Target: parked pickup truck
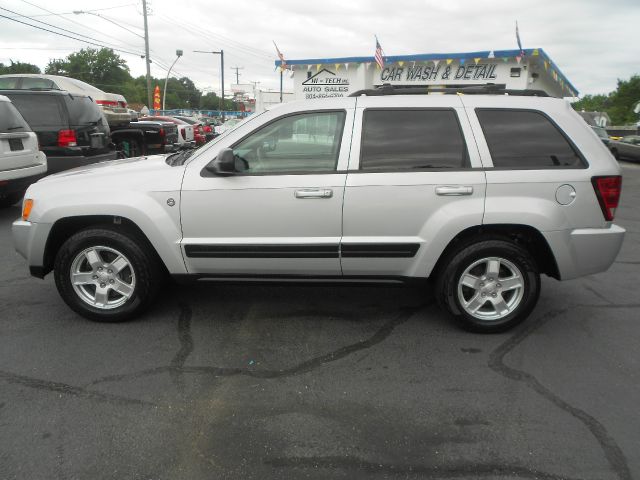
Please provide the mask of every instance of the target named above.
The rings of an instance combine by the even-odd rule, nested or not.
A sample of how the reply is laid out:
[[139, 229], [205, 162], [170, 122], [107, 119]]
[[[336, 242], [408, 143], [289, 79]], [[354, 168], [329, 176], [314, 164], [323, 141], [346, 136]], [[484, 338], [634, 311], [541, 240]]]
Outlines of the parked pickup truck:
[[169, 121], [132, 121], [127, 126], [115, 127], [112, 131], [112, 140], [120, 154], [124, 158], [173, 152], [179, 149], [178, 134], [178, 126], [170, 122]]

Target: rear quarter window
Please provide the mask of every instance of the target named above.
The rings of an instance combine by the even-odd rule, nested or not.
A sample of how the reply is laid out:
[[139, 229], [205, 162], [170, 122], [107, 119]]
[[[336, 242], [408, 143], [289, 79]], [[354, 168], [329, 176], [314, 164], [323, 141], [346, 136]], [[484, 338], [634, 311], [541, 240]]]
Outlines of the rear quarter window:
[[103, 115], [99, 107], [90, 97], [73, 95], [69, 95], [65, 97], [65, 101], [69, 114], [69, 121], [71, 126], [80, 126], [94, 124], [103, 124]]
[[544, 113], [533, 110], [497, 109], [476, 109], [476, 113], [484, 134], [492, 159], [494, 167], [501, 168], [522, 168], [529, 169], [552, 168], [584, 168], [586, 165], [577, 151], [557, 126]]
[[31, 130], [17, 109], [10, 102], [4, 101], [0, 101], [0, 133], [23, 132], [27, 132]]

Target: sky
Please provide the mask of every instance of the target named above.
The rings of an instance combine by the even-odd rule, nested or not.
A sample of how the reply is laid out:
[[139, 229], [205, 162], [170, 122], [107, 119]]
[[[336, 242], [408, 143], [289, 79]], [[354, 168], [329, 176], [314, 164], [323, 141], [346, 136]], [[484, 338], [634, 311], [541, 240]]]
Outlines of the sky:
[[[149, 33], [153, 75], [162, 78], [176, 57], [176, 48], [185, 52], [175, 65], [172, 76], [188, 76], [204, 91], [220, 91], [220, 56], [192, 52], [198, 50], [225, 52], [225, 87], [228, 92], [236, 79], [234, 67], [239, 67], [240, 83], [256, 82], [260, 89], [279, 89], [279, 76], [273, 63], [277, 59], [274, 41], [287, 59], [325, 58], [355, 56], [374, 56], [376, 34], [387, 56], [429, 53], [450, 53], [517, 48], [514, 25], [517, 19], [523, 48], [543, 48], [581, 95], [607, 93], [615, 89], [617, 81], [640, 73], [640, 42], [637, 29], [640, 24], [640, 0], [541, 0], [524, 2], [515, 0], [394, 0], [328, 0], [308, 2], [300, 0], [181, 0], [149, 0]], [[97, 47], [84, 41], [114, 48], [127, 62], [133, 76], [145, 74], [142, 8], [142, 0], [114, 0], [110, 2], [90, 0], [0, 0], [0, 15], [14, 19], [0, 18], [0, 64], [13, 60], [36, 64], [43, 70], [51, 58], [62, 58], [84, 47]], [[13, 21], [20, 21], [83, 40], [78, 41]], [[285, 78], [285, 90], [293, 90], [293, 79]], [[90, 13], [73, 14], [79, 10]]]

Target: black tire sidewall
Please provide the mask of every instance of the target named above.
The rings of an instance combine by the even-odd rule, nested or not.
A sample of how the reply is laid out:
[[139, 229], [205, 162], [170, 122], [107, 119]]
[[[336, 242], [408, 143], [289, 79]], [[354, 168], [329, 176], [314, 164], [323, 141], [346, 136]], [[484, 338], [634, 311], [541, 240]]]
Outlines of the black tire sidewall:
[[[453, 255], [449, 264], [443, 273], [441, 288], [441, 302], [458, 323], [464, 328], [471, 331], [481, 333], [492, 333], [504, 331], [513, 327], [526, 319], [536, 305], [540, 291], [540, 277], [534, 260], [526, 250], [511, 242], [502, 240], [487, 240], [466, 246]], [[506, 259], [515, 265], [522, 274], [524, 282], [524, 291], [522, 300], [515, 310], [506, 316], [496, 321], [479, 320], [463, 310], [458, 297], [458, 280], [465, 270], [474, 262], [487, 257], [498, 257]]]
[[[54, 275], [57, 288], [62, 298], [72, 310], [89, 319], [102, 322], [119, 322], [127, 320], [139, 313], [146, 308], [155, 294], [156, 288], [154, 260], [147, 255], [136, 237], [130, 234], [106, 228], [93, 228], [78, 232], [68, 239], [59, 250], [55, 260], [54, 269]], [[83, 250], [93, 246], [103, 246], [112, 248], [124, 254], [130, 262], [136, 277], [136, 284], [133, 294], [127, 302], [117, 308], [105, 310], [94, 307], [83, 301], [74, 290], [69, 275], [71, 265], [75, 257]]]

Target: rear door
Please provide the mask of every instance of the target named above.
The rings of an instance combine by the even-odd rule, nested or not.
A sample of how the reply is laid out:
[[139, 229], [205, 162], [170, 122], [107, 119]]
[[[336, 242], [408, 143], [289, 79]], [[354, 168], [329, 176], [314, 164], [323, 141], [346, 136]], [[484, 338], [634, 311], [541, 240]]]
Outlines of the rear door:
[[427, 276], [441, 252], [454, 236], [468, 226], [481, 224], [484, 209], [485, 177], [465, 112], [458, 96], [448, 95], [358, 97], [353, 141], [345, 192], [341, 262], [344, 276], [378, 275], [389, 276]]
[[98, 153], [107, 148], [110, 141], [110, 130], [102, 112], [95, 102], [89, 97], [70, 94], [64, 97], [69, 116], [70, 127], [76, 131], [77, 145], [84, 148], [83, 149], [87, 155], [86, 149]]
[[33, 131], [37, 134], [41, 149], [48, 155], [64, 154], [61, 148], [58, 148], [58, 134], [59, 130], [70, 128], [67, 119], [66, 109], [64, 108], [61, 95], [41, 93], [36, 92], [32, 93], [17, 92], [14, 94], [8, 93], [4, 94], [9, 97]]

